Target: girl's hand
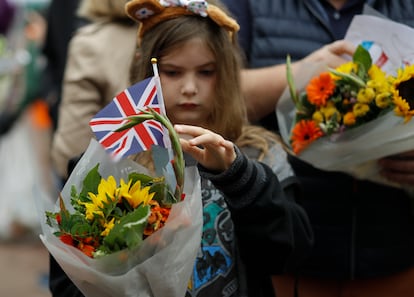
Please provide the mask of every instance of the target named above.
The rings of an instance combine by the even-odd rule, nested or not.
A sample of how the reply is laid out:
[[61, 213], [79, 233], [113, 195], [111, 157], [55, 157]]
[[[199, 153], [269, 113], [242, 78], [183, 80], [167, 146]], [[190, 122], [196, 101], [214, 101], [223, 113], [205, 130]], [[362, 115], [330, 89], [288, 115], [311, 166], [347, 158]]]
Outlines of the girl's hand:
[[189, 154], [199, 163], [211, 171], [222, 172], [229, 168], [236, 158], [236, 153], [234, 149], [234, 144], [230, 141], [225, 140], [222, 136], [207, 129], [196, 126], [184, 125], [175, 125], [174, 127], [176, 131], [180, 136], [180, 141], [183, 151]]

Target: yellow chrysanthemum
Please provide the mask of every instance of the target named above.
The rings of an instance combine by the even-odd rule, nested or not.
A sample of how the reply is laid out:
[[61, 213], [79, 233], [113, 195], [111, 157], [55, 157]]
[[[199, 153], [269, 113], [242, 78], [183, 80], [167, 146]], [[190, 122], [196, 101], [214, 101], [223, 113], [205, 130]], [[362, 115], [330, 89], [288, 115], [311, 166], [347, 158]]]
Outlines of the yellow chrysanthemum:
[[323, 113], [318, 110], [319, 111], [315, 111], [312, 115], [312, 120], [316, 122], [318, 124], [323, 122], [324, 121], [324, 117]]
[[371, 87], [367, 87], [359, 90], [357, 96], [357, 101], [361, 103], [367, 104], [371, 103], [374, 99], [375, 97], [375, 93], [374, 89], [370, 88]]
[[341, 118], [341, 114], [337, 109], [332, 101], [329, 101], [325, 107], [321, 107], [319, 111], [323, 114], [325, 121], [328, 121], [332, 119], [332, 117], [336, 116], [336, 122], [340, 122]]
[[356, 118], [357, 117], [363, 117], [370, 109], [369, 105], [368, 104], [360, 103], [356, 103], [353, 107], [353, 112]]
[[385, 93], [380, 93], [376, 95], [375, 100], [375, 102], [376, 106], [382, 109], [384, 109], [392, 105], [392, 94], [388, 92], [383, 92]]

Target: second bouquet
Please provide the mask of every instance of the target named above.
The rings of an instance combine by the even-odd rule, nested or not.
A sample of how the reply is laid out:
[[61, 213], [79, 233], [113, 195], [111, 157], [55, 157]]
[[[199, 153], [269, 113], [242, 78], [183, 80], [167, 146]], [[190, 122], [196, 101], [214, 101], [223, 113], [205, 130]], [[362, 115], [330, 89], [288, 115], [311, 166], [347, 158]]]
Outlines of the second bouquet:
[[396, 76], [387, 74], [379, 67], [372, 63], [372, 58], [362, 42], [357, 48], [352, 60], [335, 69], [313, 69], [301, 79], [296, 87], [290, 72], [288, 70], [289, 92], [285, 92], [278, 105], [277, 112], [282, 136], [297, 157], [321, 169], [346, 172], [360, 178], [367, 179], [382, 183], [398, 186], [387, 181], [378, 174], [379, 169], [376, 162], [379, 158], [410, 150], [414, 147], [414, 122], [411, 118], [414, 114], [414, 105], [412, 101], [414, 82], [414, 66], [399, 67]]

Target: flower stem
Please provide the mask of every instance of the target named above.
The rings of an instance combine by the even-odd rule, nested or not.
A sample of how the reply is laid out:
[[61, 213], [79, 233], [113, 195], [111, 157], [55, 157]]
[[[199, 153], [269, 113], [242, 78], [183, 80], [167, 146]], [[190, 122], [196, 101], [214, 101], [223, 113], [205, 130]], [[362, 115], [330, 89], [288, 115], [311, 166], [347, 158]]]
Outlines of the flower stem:
[[147, 120], [155, 120], [162, 124], [168, 131], [170, 137], [173, 153], [174, 151], [174, 160], [172, 164], [176, 178], [177, 186], [175, 190], [174, 196], [176, 197], [177, 201], [181, 201], [183, 192], [184, 182], [184, 173], [185, 165], [182, 148], [179, 141], [179, 137], [174, 128], [172, 124], [167, 117], [160, 114], [151, 108], [148, 107], [148, 111], [141, 111], [141, 115], [132, 116], [128, 117], [129, 122], [124, 125], [115, 131], [120, 131], [131, 128]]
[[346, 79], [353, 83], [358, 87], [360, 88], [364, 88], [366, 85], [364, 81], [360, 78], [358, 76], [341, 72], [338, 71], [334, 69], [329, 69], [329, 70], [331, 73], [344, 79]]

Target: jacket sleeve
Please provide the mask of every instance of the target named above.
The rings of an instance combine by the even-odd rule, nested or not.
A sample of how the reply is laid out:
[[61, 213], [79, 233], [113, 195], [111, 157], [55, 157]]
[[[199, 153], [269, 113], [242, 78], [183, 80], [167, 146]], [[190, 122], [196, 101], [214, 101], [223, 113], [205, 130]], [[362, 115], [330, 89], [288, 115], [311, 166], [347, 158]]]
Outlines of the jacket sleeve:
[[296, 266], [309, 252], [313, 242], [313, 235], [307, 215], [296, 199], [299, 194], [298, 185], [294, 176], [292, 176], [282, 184], [272, 169], [267, 165], [249, 158], [243, 154], [236, 148], [237, 156], [236, 160], [228, 170], [220, 174], [216, 174], [199, 165], [200, 174], [211, 181], [224, 194], [234, 221], [236, 233], [242, 259], [247, 266], [269, 274], [277, 274], [294, 270]]

